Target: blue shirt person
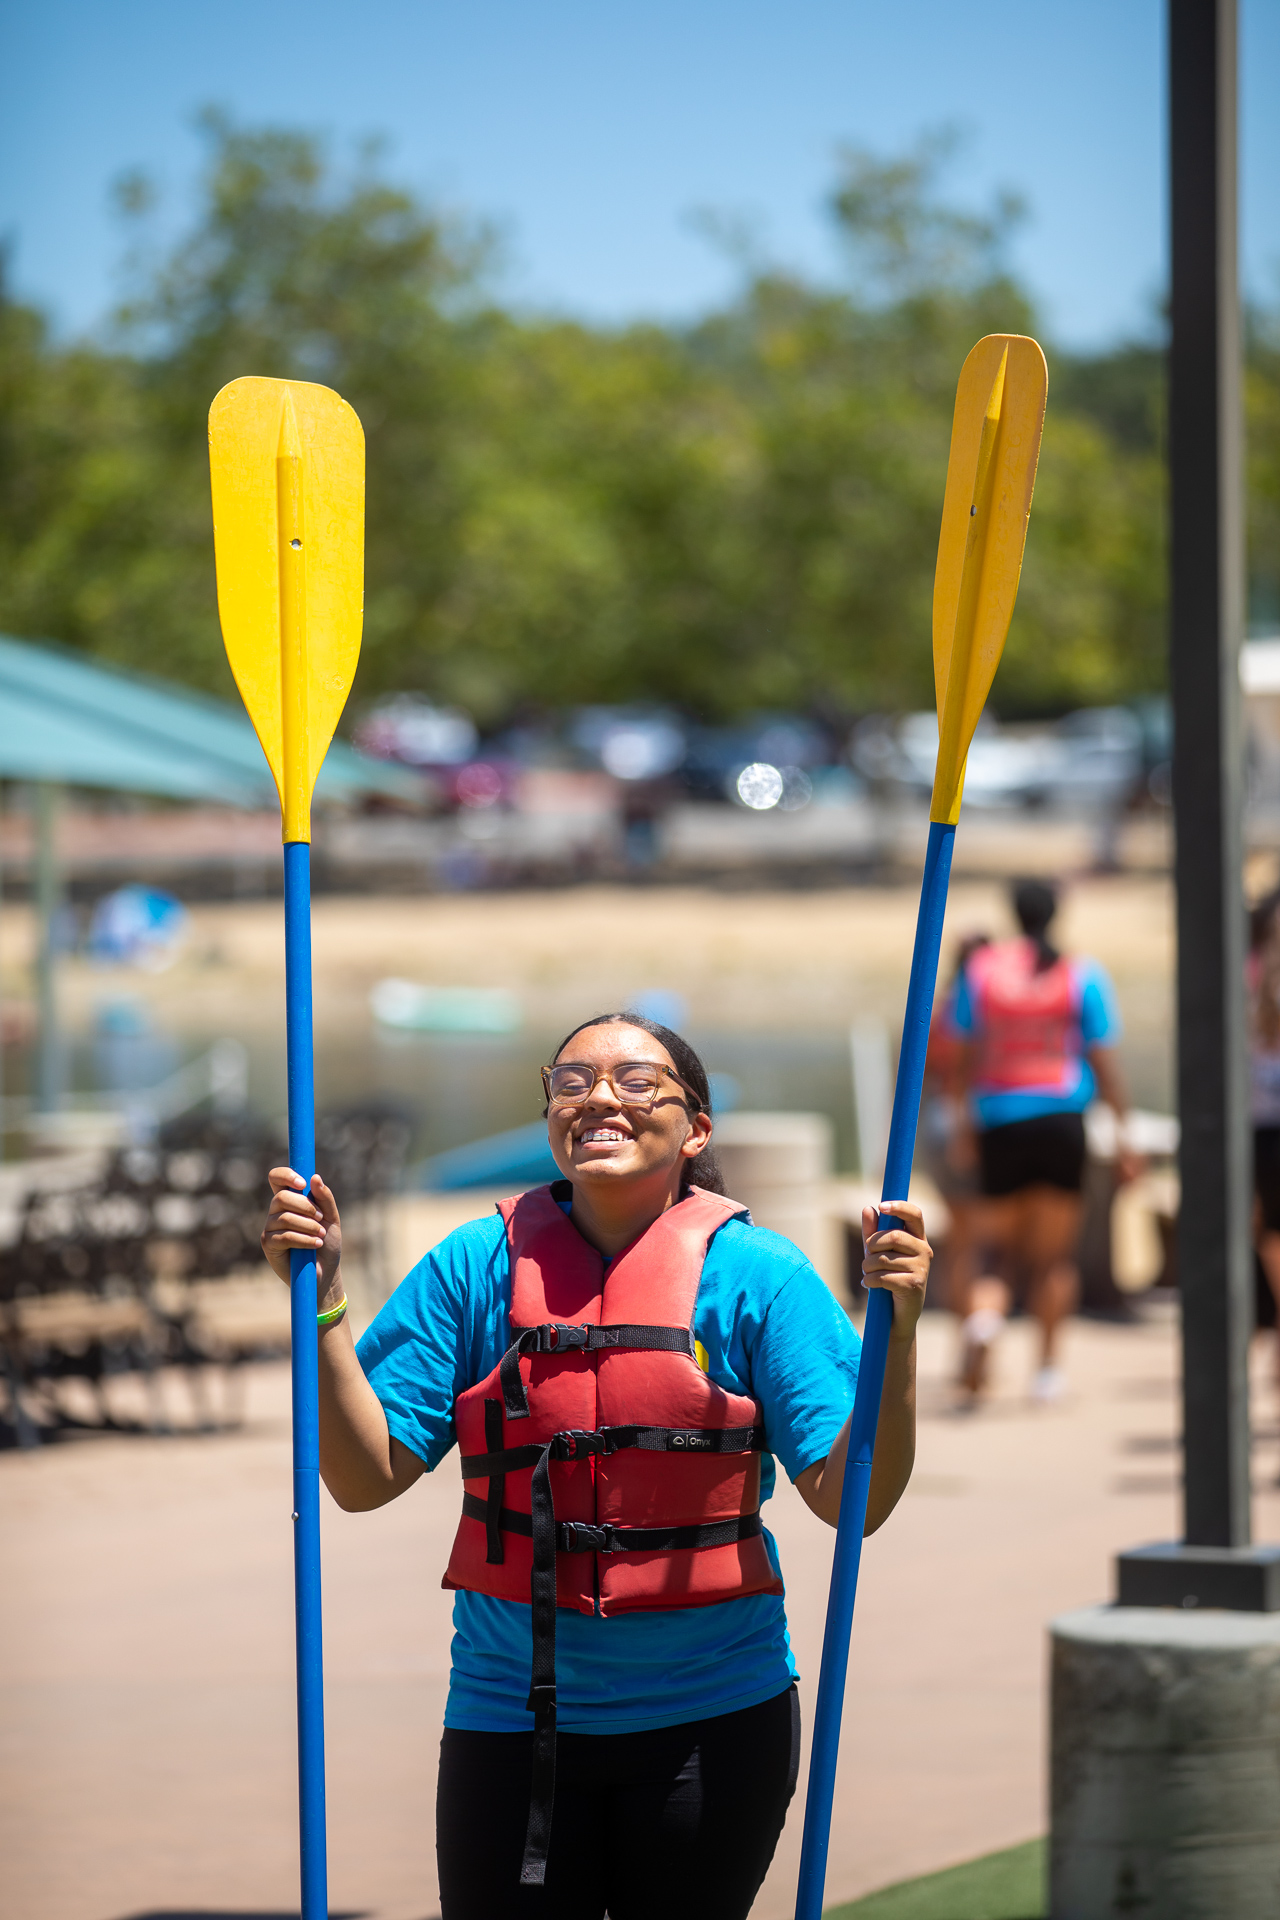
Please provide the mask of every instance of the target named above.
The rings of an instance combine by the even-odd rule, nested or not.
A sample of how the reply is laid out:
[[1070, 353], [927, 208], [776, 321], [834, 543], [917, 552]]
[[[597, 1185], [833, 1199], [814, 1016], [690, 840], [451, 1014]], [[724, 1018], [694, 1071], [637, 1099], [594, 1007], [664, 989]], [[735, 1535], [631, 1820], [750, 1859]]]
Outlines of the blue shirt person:
[[[791, 1242], [740, 1218], [728, 1220], [711, 1239], [696, 1302], [694, 1332], [704, 1369], [719, 1387], [755, 1398], [762, 1407], [768, 1452], [762, 1465], [762, 1499], [773, 1493], [776, 1457], [792, 1480], [828, 1454], [853, 1405], [860, 1342], [847, 1316], [811, 1265]], [[749, 1706], [783, 1691], [795, 1676], [782, 1597], [763, 1594], [720, 1605], [598, 1618], [561, 1608], [557, 1623], [558, 1722], [565, 1731], [628, 1731], [669, 1725]], [[496, 1213], [457, 1229], [413, 1269], [362, 1337], [357, 1350], [364, 1373], [385, 1411], [389, 1433], [431, 1470], [454, 1445], [453, 1406], [458, 1394], [494, 1369], [510, 1341], [510, 1277], [504, 1223]], [[445, 1725], [503, 1732], [529, 1729], [530, 1611], [520, 1604], [463, 1591], [455, 1596], [451, 1678]]]
[[[737, 1920], [749, 1911], [777, 1842], [797, 1776], [799, 1726], [783, 1596], [766, 1592], [778, 1555], [766, 1535], [765, 1579], [700, 1606], [598, 1615], [539, 1602], [542, 1652], [554, 1643], [553, 1688], [532, 1671], [534, 1606], [496, 1595], [479, 1571], [455, 1597], [452, 1669], [437, 1792], [437, 1853], [442, 1920], [525, 1913], [524, 1892], [542, 1883], [554, 1909], [639, 1915], [662, 1911], [672, 1889], [715, 1880], [705, 1920]], [[369, 1510], [403, 1494], [455, 1445], [458, 1397], [468, 1409], [512, 1342], [512, 1289], [506, 1225], [497, 1215], [462, 1226], [416, 1265], [355, 1348], [343, 1308], [340, 1217], [332, 1191], [277, 1167], [263, 1250], [283, 1280], [295, 1246], [317, 1253], [321, 1475], [345, 1510]], [[607, 1014], [575, 1029], [544, 1070], [549, 1143], [565, 1183], [566, 1227], [602, 1265], [607, 1293], [609, 1261], [656, 1235], [692, 1189], [724, 1194], [711, 1148], [710, 1094], [705, 1067], [681, 1036], [638, 1015]], [[718, 1206], [693, 1297], [694, 1357], [713, 1385], [756, 1402], [763, 1431], [762, 1497], [772, 1492], [779, 1461], [815, 1515], [836, 1524], [860, 1347], [848, 1318], [799, 1249], [731, 1210]], [[906, 1486], [913, 1463], [915, 1336], [931, 1255], [916, 1206], [891, 1202], [900, 1224], [881, 1232], [875, 1208], [863, 1212], [864, 1282], [891, 1292], [893, 1318], [868, 1506], [868, 1531], [885, 1521]], [[698, 1526], [698, 1515], [680, 1512], [657, 1528]]]

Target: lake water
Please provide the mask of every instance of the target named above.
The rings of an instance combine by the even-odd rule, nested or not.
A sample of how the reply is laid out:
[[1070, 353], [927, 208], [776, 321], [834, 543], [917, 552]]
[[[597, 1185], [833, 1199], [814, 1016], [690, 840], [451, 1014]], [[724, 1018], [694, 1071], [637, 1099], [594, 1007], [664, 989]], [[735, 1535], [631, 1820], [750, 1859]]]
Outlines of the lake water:
[[[427, 1034], [368, 1027], [362, 1020], [351, 1034], [323, 1029], [316, 1036], [317, 1106], [323, 1112], [373, 1100], [391, 1100], [404, 1108], [415, 1129], [409, 1156], [415, 1161], [533, 1121], [542, 1109], [539, 1070], [562, 1037], [560, 1032], [523, 1031], [510, 1035]], [[857, 1164], [850, 1047], [847, 1028], [778, 1033], [705, 1029], [690, 1024], [687, 1035], [716, 1079], [718, 1108], [817, 1111], [833, 1123], [837, 1169], [848, 1172]], [[78, 1089], [151, 1086], [204, 1049], [208, 1042], [153, 1032], [69, 1044], [68, 1083]], [[1135, 1105], [1171, 1111], [1172, 1090], [1168, 1049], [1157, 1036], [1134, 1034], [1124, 1047], [1125, 1066]], [[248, 1037], [250, 1105], [283, 1124], [285, 1088], [283, 1045]], [[29, 1085], [30, 1061], [25, 1049], [6, 1048], [5, 1090], [18, 1095]]]

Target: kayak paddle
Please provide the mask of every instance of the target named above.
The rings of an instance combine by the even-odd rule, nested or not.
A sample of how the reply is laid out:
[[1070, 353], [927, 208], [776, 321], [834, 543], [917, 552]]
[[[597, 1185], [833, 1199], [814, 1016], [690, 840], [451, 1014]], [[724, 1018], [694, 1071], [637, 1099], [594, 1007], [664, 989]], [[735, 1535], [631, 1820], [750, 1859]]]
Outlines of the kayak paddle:
[[[933, 609], [933, 647], [939, 738], [925, 863], [882, 1189], [882, 1201], [906, 1199], [909, 1188], [954, 841], [969, 746], [1002, 653], [1016, 598], [1048, 389], [1043, 351], [1030, 337], [998, 334], [981, 339], [966, 358], [958, 384], [935, 578]], [[840, 1507], [816, 1706], [795, 1920], [821, 1920], [847, 1662], [876, 1434], [893, 1311], [888, 1290], [870, 1289]], [[898, 1225], [894, 1215], [880, 1214], [880, 1230]]]
[[[220, 390], [209, 411], [209, 439], [219, 614], [228, 660], [279, 791], [283, 829], [289, 1165], [309, 1184], [315, 1170], [310, 921], [310, 807], [314, 784], [352, 684], [360, 647], [363, 602], [364, 438], [356, 413], [332, 390], [308, 383], [242, 377]], [[290, 1256], [294, 1543], [301, 1887], [301, 1920], [328, 1920], [320, 1571], [317, 1306], [315, 1254], [293, 1249]]]

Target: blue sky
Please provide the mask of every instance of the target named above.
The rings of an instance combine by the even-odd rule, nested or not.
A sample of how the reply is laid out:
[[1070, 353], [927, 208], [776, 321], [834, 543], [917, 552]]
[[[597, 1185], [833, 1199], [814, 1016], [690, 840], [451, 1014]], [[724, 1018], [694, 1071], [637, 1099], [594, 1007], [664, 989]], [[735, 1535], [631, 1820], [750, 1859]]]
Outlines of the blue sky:
[[[643, 8], [568, 0], [360, 0], [222, 0], [216, 7], [175, 0], [9, 0], [0, 12], [0, 223], [17, 292], [46, 306], [64, 331], [91, 327], [111, 305], [122, 236], [109, 202], [112, 179], [140, 165], [162, 186], [161, 222], [174, 233], [190, 215], [201, 148], [191, 124], [201, 104], [221, 104], [239, 120], [321, 129], [339, 143], [385, 133], [391, 172], [442, 204], [496, 222], [504, 238], [506, 297], [599, 320], [690, 316], [728, 293], [735, 270], [697, 231], [699, 209], [747, 220], [764, 255], [820, 275], [836, 266], [821, 208], [841, 141], [900, 152], [922, 127], [959, 121], [972, 136], [951, 177], [957, 198], [978, 205], [999, 185], [1017, 188], [1032, 206], [1013, 259], [1042, 302], [1046, 330], [1067, 345], [1096, 346], [1148, 326], [1164, 263], [1163, 0], [1029, 0], [979, 9], [929, 0], [680, 0], [648, 0]], [[1243, 0], [1243, 232], [1246, 282], [1275, 295], [1280, 281], [1280, 0]]]

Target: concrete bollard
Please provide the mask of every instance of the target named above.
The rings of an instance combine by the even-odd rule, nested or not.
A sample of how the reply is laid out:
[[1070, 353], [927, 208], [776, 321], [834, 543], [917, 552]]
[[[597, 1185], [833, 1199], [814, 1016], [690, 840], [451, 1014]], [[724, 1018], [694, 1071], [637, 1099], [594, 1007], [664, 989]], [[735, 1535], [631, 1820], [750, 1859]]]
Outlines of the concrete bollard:
[[829, 1188], [834, 1162], [834, 1135], [831, 1121], [825, 1115], [803, 1112], [732, 1112], [716, 1120], [713, 1145], [730, 1195], [749, 1207], [755, 1223], [788, 1237], [809, 1257], [825, 1281], [842, 1300], [846, 1292], [843, 1228], [834, 1215]]
[[1096, 1606], [1062, 1616], [1052, 1623], [1050, 1903], [1051, 1920], [1269, 1920], [1280, 1914], [1280, 1615]]

